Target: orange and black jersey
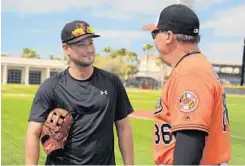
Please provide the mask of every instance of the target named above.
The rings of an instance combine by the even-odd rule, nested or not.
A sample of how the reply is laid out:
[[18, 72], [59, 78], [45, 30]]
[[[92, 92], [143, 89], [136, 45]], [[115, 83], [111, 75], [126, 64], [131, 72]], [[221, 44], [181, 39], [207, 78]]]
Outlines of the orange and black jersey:
[[230, 136], [230, 131], [226, 101], [224, 90], [209, 61], [201, 54], [195, 54], [187, 57], [174, 69], [169, 79], [165, 85], [154, 114], [154, 120], [155, 126], [153, 143], [154, 155], [154, 160], [156, 164], [173, 164], [173, 155], [176, 143], [176, 140], [173, 133], [184, 130], [195, 130], [202, 131], [208, 134], [205, 141], [205, 145], [201, 161], [201, 164], [221, 164], [229, 161], [231, 157]]

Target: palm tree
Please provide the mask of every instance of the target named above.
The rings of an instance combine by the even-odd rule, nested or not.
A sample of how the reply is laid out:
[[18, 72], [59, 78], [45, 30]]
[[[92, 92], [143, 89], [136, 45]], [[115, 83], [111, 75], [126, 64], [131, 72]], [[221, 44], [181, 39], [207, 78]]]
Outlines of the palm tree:
[[51, 54], [52, 55], [49, 55], [50, 60], [61, 60], [61, 58], [55, 56]]
[[127, 51], [127, 49], [126, 48], [123, 48], [116, 50], [116, 54], [120, 56], [125, 56]]
[[68, 56], [64, 51], [63, 53], [63, 63], [69, 65], [70, 61]]
[[146, 69], [148, 73], [148, 65], [149, 57], [152, 52], [153, 48], [153, 45], [151, 44], [144, 44], [143, 47], [143, 51], [146, 52], [147, 52], [146, 55], [146, 60], [147, 58], [146, 65]]
[[40, 55], [39, 54], [38, 55], [36, 51], [29, 48], [23, 48], [22, 52], [21, 57], [26, 58], [31, 58], [40, 59]]
[[165, 79], [167, 76], [167, 65], [166, 64], [162, 62], [162, 60], [158, 58], [156, 61], [156, 65], [160, 68], [160, 76], [161, 88], [163, 88], [163, 86]]
[[106, 56], [109, 56], [111, 52], [111, 48], [108, 46], [109, 47], [105, 47], [103, 51], [108, 55]]
[[127, 55], [123, 57], [125, 60], [125, 81], [127, 81], [129, 76], [131, 76], [131, 75], [136, 73], [138, 69], [139, 59], [138, 61], [138, 56], [135, 52], [127, 51], [126, 54]]

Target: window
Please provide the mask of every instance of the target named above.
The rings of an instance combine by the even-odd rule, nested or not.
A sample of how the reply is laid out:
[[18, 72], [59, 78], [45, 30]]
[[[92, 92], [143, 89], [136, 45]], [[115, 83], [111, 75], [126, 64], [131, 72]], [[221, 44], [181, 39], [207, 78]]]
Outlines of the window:
[[50, 77], [58, 73], [59, 72], [55, 72], [54, 71], [50, 72]]
[[29, 84], [41, 84], [41, 71], [29, 71]]
[[12, 69], [8, 69], [8, 76], [7, 83], [15, 83], [20, 84], [21, 82], [21, 70]]

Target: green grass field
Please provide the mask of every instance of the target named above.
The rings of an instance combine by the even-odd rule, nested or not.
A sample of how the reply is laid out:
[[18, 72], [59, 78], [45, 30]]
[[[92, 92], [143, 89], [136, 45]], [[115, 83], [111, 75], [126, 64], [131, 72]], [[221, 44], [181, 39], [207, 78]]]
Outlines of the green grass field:
[[[1, 148], [2, 158], [1, 165], [20, 165], [24, 164], [24, 140], [30, 108], [37, 86], [31, 86], [27, 87], [20, 85], [7, 85], [2, 87], [2, 115], [2, 146]], [[245, 97], [237, 96], [228, 96], [228, 104], [232, 133], [232, 159], [230, 164], [245, 164], [245, 129], [244, 131], [245, 123]], [[133, 131], [135, 150], [135, 164], [140, 165], [148, 165], [153, 164], [152, 157], [152, 149], [151, 145], [152, 141], [152, 121], [141, 120], [137, 119], [131, 119]], [[151, 110], [154, 108], [160, 94], [160, 91], [138, 91], [128, 90], [128, 94], [133, 106], [137, 110]], [[115, 143], [115, 148], [117, 164], [123, 164], [116, 141]], [[45, 155], [41, 146], [41, 155], [39, 163], [42, 165], [45, 159]]]

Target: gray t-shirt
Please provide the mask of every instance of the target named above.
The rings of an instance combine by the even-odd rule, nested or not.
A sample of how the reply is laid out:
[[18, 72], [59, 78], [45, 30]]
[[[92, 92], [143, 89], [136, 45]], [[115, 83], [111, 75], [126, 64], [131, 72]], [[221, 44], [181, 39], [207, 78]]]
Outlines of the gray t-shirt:
[[35, 96], [30, 112], [29, 121], [44, 122], [50, 110], [56, 107], [62, 108], [71, 112], [74, 118], [74, 122], [71, 128], [65, 148], [60, 157], [52, 158], [54, 157], [47, 156], [46, 164], [71, 165], [115, 165], [114, 148], [114, 142], [113, 125], [115, 121], [120, 120], [124, 118], [133, 111], [132, 107], [124, 87], [119, 77], [116, 75], [95, 67], [92, 76], [88, 79], [83, 81], [74, 79], [69, 73], [67, 69], [45, 80], [40, 86]]

